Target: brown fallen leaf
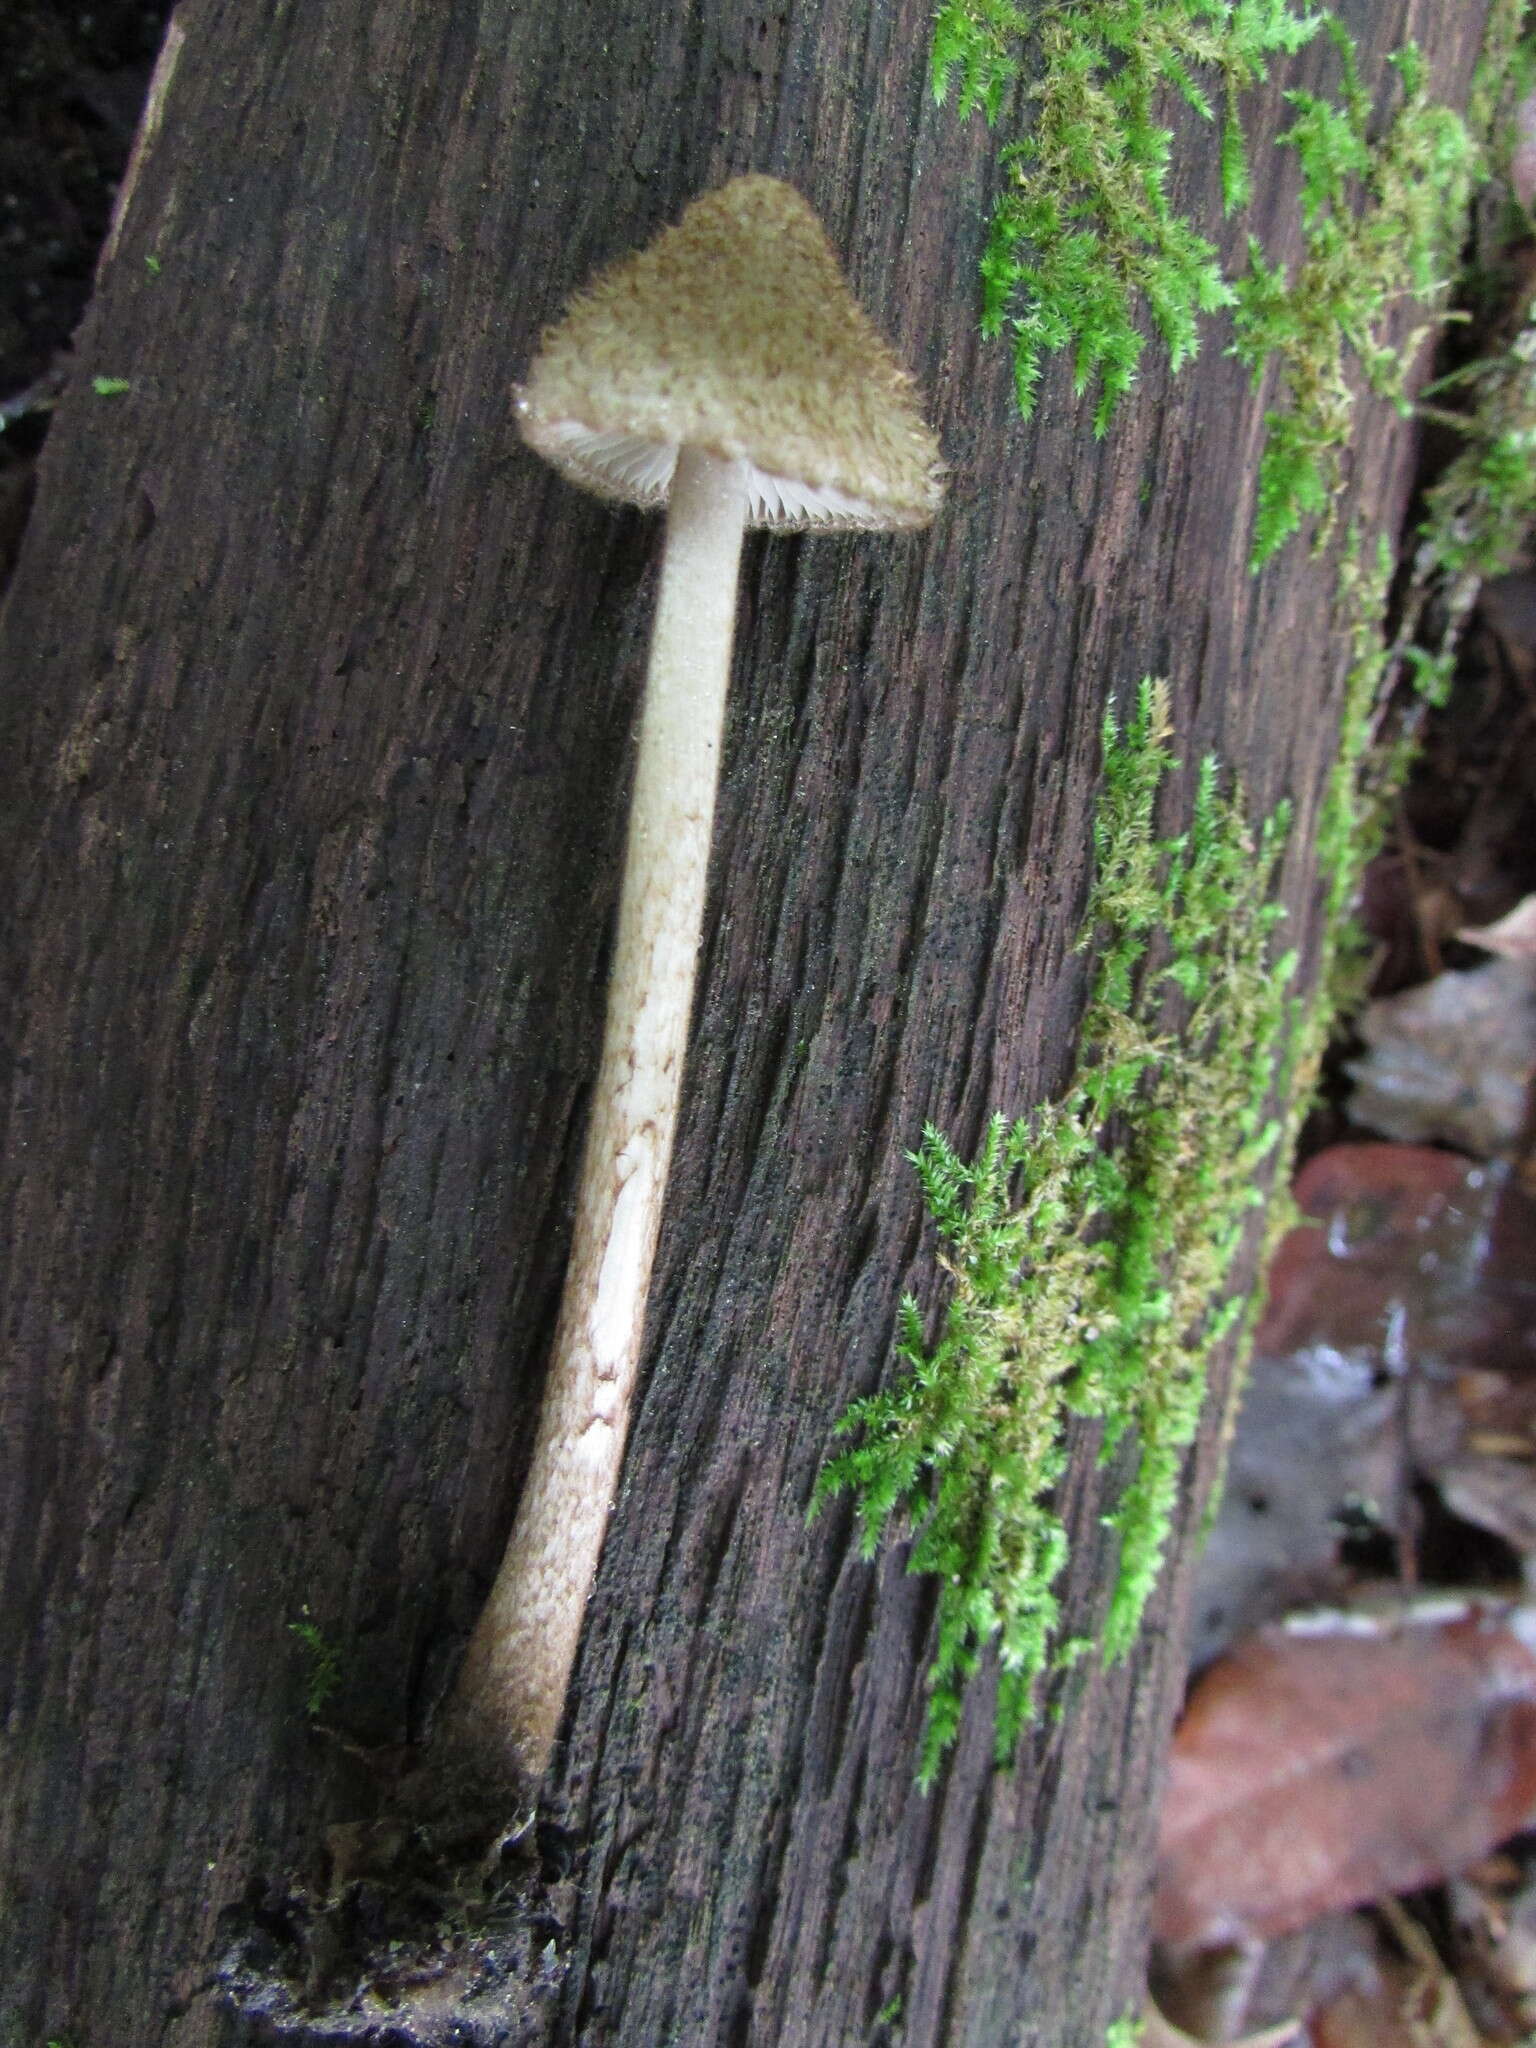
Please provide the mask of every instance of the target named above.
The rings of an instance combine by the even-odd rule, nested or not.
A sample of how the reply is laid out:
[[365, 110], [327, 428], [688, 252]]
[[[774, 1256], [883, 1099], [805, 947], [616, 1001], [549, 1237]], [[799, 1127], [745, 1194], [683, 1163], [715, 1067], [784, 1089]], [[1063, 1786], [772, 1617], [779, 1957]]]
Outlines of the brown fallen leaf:
[[1536, 959], [1536, 893], [1527, 896], [1502, 918], [1485, 927], [1462, 927], [1455, 935], [1465, 942], [1490, 952], [1513, 958]]
[[1193, 1947], [1273, 1938], [1330, 1910], [1434, 1883], [1530, 1823], [1536, 1807], [1536, 1610], [1465, 1602], [1450, 1620], [1443, 1601], [1386, 1622], [1354, 1614], [1259, 1630], [1209, 1669], [1198, 1682], [1175, 1738], [1164, 1802], [1153, 1923], [1159, 1941]]
[[1380, 1901], [1380, 1911], [1407, 1960], [1409, 1974], [1400, 1996], [1400, 2012], [1418, 2031], [1426, 2048], [1488, 2048], [1467, 2009], [1458, 1984], [1423, 1927], [1393, 1898]]
[[1479, 2035], [1446, 2031], [1446, 2025], [1457, 2026], [1457, 2016], [1445, 2022], [1437, 2009], [1426, 2015], [1415, 2009], [1413, 1980], [1404, 1972], [1402, 1981], [1385, 1980], [1368, 1990], [1348, 1988], [1331, 2000], [1312, 2018], [1309, 2036], [1311, 2048], [1495, 2048]]
[[1435, 1486], [1446, 1508], [1462, 1522], [1493, 1533], [1525, 1559], [1536, 1555], [1536, 1480], [1528, 1456], [1512, 1459], [1484, 1455], [1478, 1446], [1471, 1444], [1472, 1455], [1439, 1463], [1432, 1472]]
[[1456, 1974], [1472, 2009], [1481, 2013], [1484, 2032], [1497, 2031], [1502, 2039], [1525, 2040], [1536, 2027], [1536, 1886], [1521, 1859], [1486, 1859], [1447, 1885], [1447, 1917], [1453, 1941]]
[[1529, 1085], [1536, 1067], [1536, 957], [1496, 958], [1464, 972], [1447, 972], [1420, 986], [1368, 1003], [1357, 1021], [1366, 1052], [1344, 1066], [1356, 1085], [1347, 1105], [1353, 1122], [1405, 1143], [1444, 1141], [1483, 1159], [1509, 1153], [1520, 1140]]
[[[1168, 2021], [1149, 1997], [1143, 2012], [1140, 2048], [1206, 2048], [1200, 2037], [1185, 2032]], [[1300, 2021], [1290, 2020], [1226, 2043], [1223, 2048], [1306, 2048], [1306, 2038]]]
[[1505, 1171], [1437, 1149], [1373, 1143], [1335, 1145], [1313, 1156], [1298, 1174], [1293, 1193], [1304, 1221], [1284, 1237], [1270, 1269], [1267, 1304], [1255, 1340], [1260, 1356], [1320, 1350], [1360, 1356], [1380, 1373], [1400, 1374], [1406, 1357], [1431, 1356], [1447, 1366], [1502, 1365], [1510, 1353], [1524, 1363], [1532, 1356], [1523, 1340], [1533, 1302], [1529, 1289], [1521, 1287], [1503, 1318], [1515, 1338], [1490, 1355], [1478, 1309], [1493, 1282], [1496, 1300], [1530, 1273], [1536, 1236], [1525, 1232], [1502, 1258]]
[[[1311, 1157], [1293, 1189], [1302, 1221], [1285, 1235], [1273, 1261], [1222, 1505], [1201, 1561], [1191, 1621], [1191, 1661], [1202, 1667], [1244, 1634], [1300, 1606], [1347, 1600], [1365, 1540], [1388, 1545], [1405, 1582], [1417, 1567], [1421, 1481], [1435, 1488], [1450, 1514], [1436, 1519], [1437, 1531], [1465, 1520], [1536, 1557], [1536, 1204], [1504, 1165], [1474, 1162], [1440, 1150], [1361, 1142], [1330, 1147]], [[1438, 1569], [1432, 1530], [1428, 1570]]]

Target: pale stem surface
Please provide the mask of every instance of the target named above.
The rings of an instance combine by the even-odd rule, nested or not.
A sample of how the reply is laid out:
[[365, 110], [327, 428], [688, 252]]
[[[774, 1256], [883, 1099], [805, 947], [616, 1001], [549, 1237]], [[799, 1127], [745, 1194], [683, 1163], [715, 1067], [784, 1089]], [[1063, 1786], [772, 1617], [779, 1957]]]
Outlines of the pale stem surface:
[[460, 1671], [446, 1734], [487, 1761], [537, 1780], [553, 1747], [623, 1456], [680, 1096], [705, 899], [746, 500], [741, 465], [685, 448], [680, 457], [669, 503], [666, 546], [644, 698], [603, 1047], [585, 1146], [571, 1254], [532, 1463], [506, 1554]]

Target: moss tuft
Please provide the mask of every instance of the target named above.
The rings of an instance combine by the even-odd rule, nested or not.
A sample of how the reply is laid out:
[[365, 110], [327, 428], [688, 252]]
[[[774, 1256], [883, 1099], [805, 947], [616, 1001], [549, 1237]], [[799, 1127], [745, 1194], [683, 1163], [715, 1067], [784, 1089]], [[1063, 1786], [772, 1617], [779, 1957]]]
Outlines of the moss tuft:
[[1104, 433], [1116, 405], [1132, 386], [1145, 341], [1137, 316], [1146, 307], [1177, 368], [1199, 351], [1199, 319], [1233, 300], [1214, 245], [1170, 200], [1171, 134], [1156, 118], [1160, 98], [1172, 93], [1209, 120], [1221, 109], [1223, 194], [1228, 211], [1245, 204], [1251, 187], [1246, 145], [1239, 116], [1239, 94], [1265, 77], [1272, 55], [1297, 51], [1316, 31], [1323, 17], [1284, 0], [1053, 0], [1027, 9], [1004, 0], [946, 0], [936, 19], [930, 69], [935, 96], [943, 101], [958, 78], [960, 114], [978, 109], [995, 124], [1009, 91], [1028, 66], [1036, 74], [1025, 89], [1030, 132], [1002, 150], [1006, 187], [995, 207], [982, 266], [984, 334], [1012, 334], [1018, 406], [1026, 418], [1033, 412], [1044, 357], [1070, 347], [1079, 397], [1097, 380], [1095, 432]]
[[[1387, 318], [1403, 301], [1437, 296], [1483, 159], [1475, 138], [1489, 117], [1479, 98], [1469, 122], [1428, 98], [1420, 52], [1410, 43], [1392, 57], [1399, 105], [1383, 125], [1360, 77], [1355, 43], [1330, 15], [1292, 0], [1047, 0], [1029, 9], [1006, 0], [945, 0], [936, 19], [930, 71], [935, 95], [996, 123], [1013, 95], [1028, 131], [1001, 149], [1005, 187], [995, 206], [981, 267], [983, 333], [1012, 338], [1016, 397], [1023, 417], [1033, 413], [1046, 357], [1070, 350], [1077, 396], [1098, 387], [1092, 425], [1100, 435], [1134, 383], [1151, 324], [1176, 370], [1197, 355], [1208, 315], [1231, 310], [1234, 352], [1258, 381], [1277, 375], [1282, 399], [1267, 415], [1251, 556], [1256, 569], [1310, 519], [1326, 528], [1361, 386], [1402, 400], [1407, 356], [1388, 341]], [[1179, 213], [1171, 198], [1172, 138], [1157, 112], [1178, 99], [1221, 126], [1220, 154], [1225, 212], [1245, 207], [1253, 184], [1242, 120], [1243, 95], [1324, 29], [1339, 53], [1336, 96], [1291, 91], [1294, 118], [1278, 142], [1299, 160], [1304, 257], [1291, 271], [1250, 236], [1242, 272], [1228, 275], [1213, 237], [1220, 224]], [[1498, 0], [1489, 33], [1489, 75], [1509, 52], [1518, 19], [1510, 0]]]
[[[998, 1649], [997, 1757], [1010, 1761], [1043, 1669], [1072, 1664], [1087, 1645], [1057, 1640], [1067, 1536], [1053, 1499], [1074, 1417], [1100, 1424], [1105, 1455], [1130, 1442], [1135, 1464], [1113, 1515], [1121, 1560], [1101, 1639], [1111, 1658], [1130, 1647], [1155, 1578], [1215, 1347], [1250, 1334], [1260, 1295], [1229, 1299], [1229, 1281], [1254, 1208], [1267, 1202], [1263, 1241], [1271, 1248], [1290, 1216], [1272, 1170], [1293, 1148], [1333, 1016], [1359, 996], [1364, 952], [1351, 918], [1360, 879], [1410, 755], [1413, 719], [1383, 745], [1388, 699], [1405, 672], [1425, 695], [1441, 688], [1479, 578], [1504, 566], [1534, 515], [1527, 450], [1536, 447], [1536, 316], [1509, 349], [1459, 375], [1465, 448], [1432, 496], [1395, 641], [1382, 637], [1392, 550], [1351, 538], [1338, 589], [1338, 625], [1349, 649], [1337, 750], [1315, 834], [1322, 953], [1305, 999], [1288, 993], [1296, 960], [1276, 947], [1273, 881], [1290, 820], [1283, 805], [1255, 830], [1207, 760], [1185, 833], [1159, 839], [1154, 816], [1172, 762], [1164, 685], [1145, 683], [1128, 725], [1106, 722], [1094, 889], [1079, 944], [1099, 954], [1076, 1079], [1064, 1100], [1011, 1122], [998, 1113], [970, 1162], [931, 1127], [914, 1159], [952, 1290], [934, 1336], [917, 1300], [902, 1303], [898, 1383], [849, 1409], [837, 1432], [852, 1441], [820, 1474], [812, 1512], [831, 1494], [855, 1496], [866, 1557], [896, 1528], [911, 1535], [908, 1569], [938, 1578], [938, 1638], [918, 1778], [930, 1784], [958, 1728], [964, 1688], [990, 1644]], [[1251, 287], [1231, 292], [1251, 369], [1279, 355], [1291, 410], [1273, 414], [1256, 558], [1321, 506], [1352, 425], [1345, 347], [1379, 390], [1400, 388], [1378, 327], [1397, 289], [1434, 289], [1452, 213], [1467, 199], [1475, 163], [1465, 127], [1426, 101], [1416, 53], [1398, 53], [1401, 102], [1382, 140], [1368, 148], [1353, 46], [1333, 29], [1345, 77], [1339, 105], [1293, 94], [1309, 252], [1292, 280], [1251, 261]], [[1167, 41], [1148, 73], [1133, 37], [1175, 19], [1274, 36], [1320, 25], [1280, 0], [1047, 1], [1033, 19], [1072, 62], [1033, 96], [1108, 91], [1097, 73], [1112, 62], [1183, 91]], [[940, 98], [959, 74], [962, 106], [997, 119], [1031, 22], [1006, 0], [947, 0], [936, 29], [933, 79]], [[1135, 351], [1084, 352], [1072, 309], [1039, 296], [1053, 274], [1048, 264], [992, 277], [996, 329], [1016, 290], [1021, 406], [1030, 407], [1044, 351], [1078, 340], [1079, 387], [1116, 361], [1134, 371]], [[1509, 128], [1509, 80], [1536, 75], [1520, 0], [1495, 0], [1470, 123], [1479, 136]], [[1139, 264], [1135, 235], [1076, 244], [1119, 318], [1131, 319]], [[1155, 221], [1165, 196], [1150, 141], [1132, 178]], [[1079, 197], [1048, 228], [1094, 211], [1091, 153], [1075, 166]], [[1046, 158], [1016, 157], [1014, 206]], [[1030, 239], [994, 225], [994, 250]], [[1134, 112], [1135, 77], [1110, 91]]]
[[998, 1114], [969, 1163], [932, 1127], [913, 1158], [954, 1288], [933, 1344], [917, 1301], [903, 1303], [900, 1355], [907, 1371], [893, 1388], [853, 1405], [838, 1431], [857, 1440], [823, 1470], [815, 1499], [848, 1490], [858, 1500], [864, 1555], [871, 1555], [894, 1521], [913, 1531], [908, 1569], [938, 1578], [938, 1639], [918, 1778], [929, 1784], [958, 1727], [964, 1687], [989, 1643], [999, 1648], [996, 1754], [1006, 1762], [1032, 1713], [1035, 1682], [1057, 1648], [1057, 1587], [1068, 1539], [1052, 1499], [1074, 1416], [1100, 1423], [1105, 1457], [1130, 1440], [1135, 1464], [1110, 1522], [1119, 1534], [1120, 1566], [1101, 1641], [1109, 1658], [1130, 1647], [1159, 1568], [1186, 1450], [1199, 1424], [1208, 1362], [1239, 1312], [1222, 1299], [1280, 1129], [1266, 1108], [1295, 1032], [1294, 956], [1276, 949], [1272, 883], [1290, 819], [1283, 806], [1254, 832], [1239, 800], [1221, 794], [1214, 762], [1202, 764], [1189, 829], [1172, 839], [1156, 834], [1158, 793], [1172, 767], [1165, 685], [1146, 683], [1126, 727], [1106, 721], [1096, 880], [1080, 941], [1100, 957], [1077, 1077], [1066, 1098], [1010, 1123]]
[[1359, 79], [1354, 42], [1334, 23], [1328, 24], [1343, 70], [1338, 103], [1304, 91], [1288, 94], [1296, 117], [1278, 140], [1300, 160], [1305, 253], [1293, 274], [1267, 263], [1259, 241], [1250, 237], [1248, 271], [1235, 282], [1235, 355], [1251, 370], [1256, 386], [1277, 368], [1285, 402], [1266, 414], [1267, 437], [1259, 468], [1252, 562], [1257, 569], [1309, 518], [1325, 536], [1350, 438], [1359, 383], [1409, 409], [1405, 379], [1410, 357], [1387, 342], [1387, 318], [1405, 297], [1428, 301], [1444, 294], [1481, 155], [1461, 116], [1428, 100], [1420, 52], [1410, 43], [1391, 59], [1400, 83], [1401, 101], [1380, 137], [1373, 137], [1374, 105]]

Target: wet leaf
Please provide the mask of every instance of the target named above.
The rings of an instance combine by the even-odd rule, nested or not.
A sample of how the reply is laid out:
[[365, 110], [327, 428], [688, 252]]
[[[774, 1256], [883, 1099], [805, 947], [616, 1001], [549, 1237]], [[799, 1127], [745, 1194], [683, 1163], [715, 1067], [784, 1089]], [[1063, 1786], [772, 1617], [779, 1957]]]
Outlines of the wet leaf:
[[1357, 1084], [1347, 1106], [1354, 1122], [1407, 1144], [1435, 1140], [1458, 1146], [1482, 1159], [1512, 1151], [1520, 1139], [1531, 1078], [1536, 1069], [1536, 958], [1497, 959], [1465, 973], [1446, 973], [1421, 986], [1367, 1005], [1358, 1026], [1368, 1052], [1345, 1069]]
[[1430, 1480], [1454, 1516], [1492, 1531], [1519, 1551], [1536, 1553], [1536, 1206], [1502, 1163], [1484, 1165], [1429, 1148], [1365, 1144], [1333, 1147], [1315, 1156], [1296, 1179], [1295, 1198], [1306, 1219], [1285, 1237], [1275, 1259], [1221, 1509], [1199, 1571], [1194, 1608], [1194, 1662], [1203, 1665], [1233, 1639], [1299, 1603], [1342, 1599], [1352, 1582], [1343, 1558], [1369, 1552], [1379, 1573], [1415, 1534], [1414, 1486]]
[[1268, 1938], [1298, 1928], [1324, 1912], [1426, 1885], [1474, 1859], [1536, 1817], [1536, 1611], [1521, 1607], [1486, 1605], [1447, 1620], [1423, 1613], [1384, 1623], [1353, 1615], [1258, 1631], [1199, 1680], [1175, 1739], [1163, 1812], [1154, 1929], [1165, 1943], [1204, 1945]]
[[1514, 959], [1536, 959], [1536, 893], [1527, 896], [1500, 920], [1482, 927], [1464, 927], [1456, 934], [1464, 941], [1487, 951]]
[[[1200, 2039], [1171, 2024], [1149, 2000], [1144, 2016], [1139, 2048], [1205, 2048]], [[1299, 2021], [1287, 2021], [1228, 2042], [1225, 2048], [1306, 2048], [1306, 2038]]]

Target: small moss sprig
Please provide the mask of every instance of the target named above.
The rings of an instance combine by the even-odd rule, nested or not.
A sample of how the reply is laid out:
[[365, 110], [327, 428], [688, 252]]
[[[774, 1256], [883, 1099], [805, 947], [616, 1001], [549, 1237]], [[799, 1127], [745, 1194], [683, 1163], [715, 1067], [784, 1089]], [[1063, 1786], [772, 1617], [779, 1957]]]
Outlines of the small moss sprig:
[[1428, 493], [1395, 649], [1403, 658], [1422, 697], [1432, 706], [1445, 702], [1455, 667], [1460, 639], [1482, 583], [1513, 568], [1536, 525], [1536, 301], [1527, 304], [1523, 323], [1506, 349], [1464, 367], [1432, 388], [1434, 398], [1459, 397], [1465, 409], [1454, 412], [1436, 404], [1433, 416], [1462, 436], [1462, 445]]
[[1387, 342], [1386, 319], [1405, 298], [1428, 302], [1443, 293], [1453, 272], [1456, 240], [1464, 224], [1481, 152], [1460, 115], [1428, 100], [1422, 56], [1410, 43], [1389, 59], [1399, 79], [1401, 99], [1380, 137], [1372, 137], [1373, 103], [1360, 82], [1354, 43], [1336, 23], [1327, 23], [1343, 69], [1338, 101], [1298, 90], [1287, 95], [1296, 118], [1277, 140], [1299, 158], [1305, 254], [1292, 275], [1281, 263], [1269, 264], [1256, 237], [1249, 240], [1249, 268], [1235, 283], [1234, 352], [1260, 384], [1277, 365], [1285, 402], [1266, 413], [1267, 440], [1260, 464], [1252, 560], [1257, 569], [1309, 518], [1326, 519], [1339, 487], [1342, 455], [1350, 443], [1357, 392], [1351, 363], [1366, 386], [1410, 411], [1405, 381], [1410, 356]]
[[1384, 533], [1369, 547], [1353, 529], [1340, 571], [1335, 615], [1349, 647], [1338, 742], [1321, 802], [1314, 855], [1323, 890], [1323, 997], [1318, 1006], [1324, 1032], [1339, 1010], [1353, 1006], [1359, 995], [1364, 943], [1350, 926], [1366, 867], [1380, 846], [1393, 798], [1409, 763], [1400, 748], [1379, 746], [1380, 726], [1391, 686], [1390, 655], [1383, 629], [1394, 564], [1393, 549]]
[[297, 1638], [307, 1652], [309, 1661], [306, 1689], [306, 1712], [313, 1719], [322, 1715], [342, 1683], [341, 1660], [337, 1650], [313, 1619], [307, 1604], [301, 1610], [301, 1618], [287, 1624], [288, 1632]]
[[1161, 99], [1174, 94], [1207, 120], [1222, 110], [1221, 161], [1224, 205], [1229, 212], [1247, 203], [1251, 179], [1239, 107], [1240, 94], [1263, 79], [1274, 55], [1295, 53], [1315, 34], [1323, 17], [1285, 0], [1053, 0], [1027, 8], [1002, 0], [946, 0], [936, 19], [931, 60], [932, 90], [942, 102], [958, 82], [961, 115], [980, 109], [992, 124], [1035, 47], [1023, 104], [1029, 133], [1003, 149], [1006, 186], [995, 207], [982, 264], [982, 330], [990, 337], [1011, 333], [1018, 408], [1031, 417], [1046, 355], [1070, 347], [1078, 396], [1098, 382], [1094, 429], [1102, 435], [1119, 400], [1132, 388], [1145, 341], [1138, 317], [1145, 306], [1177, 369], [1199, 351], [1199, 318], [1232, 302], [1214, 242], [1173, 205], [1170, 190], [1172, 133], [1155, 118]]
[[1467, 118], [1473, 133], [1483, 142], [1503, 187], [1503, 197], [1528, 216], [1529, 210], [1516, 201], [1506, 178], [1510, 162], [1521, 140], [1518, 110], [1536, 83], [1536, 21], [1529, 20], [1529, 0], [1490, 0], [1484, 39], [1469, 91]]
[[[1481, 164], [1477, 126], [1427, 97], [1422, 57], [1412, 44], [1394, 54], [1400, 102], [1378, 136], [1372, 94], [1361, 84], [1355, 43], [1330, 15], [1292, 0], [1051, 0], [1031, 9], [1005, 0], [946, 0], [936, 19], [930, 70], [935, 94], [995, 123], [1015, 89], [1027, 133], [1001, 150], [1006, 186], [994, 209], [981, 267], [983, 333], [1012, 338], [1018, 409], [1032, 416], [1046, 356], [1070, 349], [1078, 397], [1097, 384], [1093, 428], [1101, 435], [1135, 379], [1151, 322], [1176, 370], [1198, 354], [1204, 316], [1231, 310], [1235, 353], [1259, 381], [1277, 372], [1281, 399], [1267, 414], [1251, 556], [1257, 569], [1310, 518], [1326, 524], [1353, 424], [1358, 384], [1404, 401], [1405, 354], [1389, 343], [1386, 319], [1406, 299], [1432, 300], [1440, 290]], [[1305, 255], [1291, 271], [1250, 236], [1245, 270], [1228, 274], [1207, 224], [1178, 213], [1170, 196], [1172, 132], [1157, 121], [1158, 108], [1180, 99], [1210, 120], [1220, 104], [1223, 206], [1229, 216], [1247, 203], [1252, 183], [1241, 96], [1323, 29], [1337, 47], [1341, 77], [1334, 97], [1293, 90], [1294, 119], [1278, 141], [1299, 160]], [[1510, 0], [1502, 0], [1490, 25], [1490, 51], [1506, 56], [1515, 32]]]
[[[1426, 704], [1442, 704], [1451, 684], [1461, 637], [1482, 583], [1513, 568], [1536, 526], [1536, 294], [1508, 262], [1508, 251], [1529, 235], [1530, 214], [1513, 192], [1512, 161], [1520, 142], [1518, 111], [1536, 82], [1536, 22], [1527, 33], [1525, 0], [1493, 0], [1487, 36], [1471, 90], [1469, 124], [1484, 142], [1489, 176], [1476, 210], [1464, 297], [1475, 306], [1481, 301], [1485, 328], [1496, 318], [1509, 339], [1483, 356], [1463, 364], [1425, 392], [1419, 413], [1458, 435], [1460, 447], [1429, 491], [1400, 604], [1396, 636], [1384, 658], [1393, 676], [1403, 670]], [[1409, 718], [1406, 737], [1410, 743], [1417, 718]]]
[[997, 1756], [1006, 1762], [1032, 1714], [1035, 1682], [1058, 1646], [1058, 1583], [1069, 1539], [1053, 1502], [1074, 1415], [1101, 1423], [1105, 1457], [1133, 1438], [1135, 1465], [1113, 1515], [1121, 1559], [1102, 1639], [1107, 1657], [1128, 1649], [1158, 1572], [1186, 1448], [1198, 1427], [1209, 1360], [1238, 1312], [1223, 1296], [1280, 1129], [1265, 1107], [1294, 1027], [1290, 955], [1276, 956], [1272, 882], [1289, 822], [1283, 806], [1254, 833], [1238, 801], [1221, 793], [1214, 762], [1201, 766], [1189, 829], [1167, 840], [1154, 829], [1159, 792], [1172, 766], [1165, 685], [1145, 683], [1126, 727], [1106, 721], [1095, 884], [1080, 942], [1100, 956], [1077, 1077], [1065, 1099], [1011, 1123], [998, 1114], [969, 1163], [932, 1127], [913, 1158], [954, 1288], [932, 1343], [916, 1300], [902, 1304], [898, 1383], [850, 1408], [838, 1431], [857, 1440], [822, 1471], [815, 1503], [846, 1490], [857, 1499], [864, 1555], [872, 1555], [894, 1522], [913, 1534], [907, 1568], [938, 1580], [938, 1634], [918, 1778], [930, 1784], [958, 1729], [964, 1688], [989, 1643], [998, 1645]]

